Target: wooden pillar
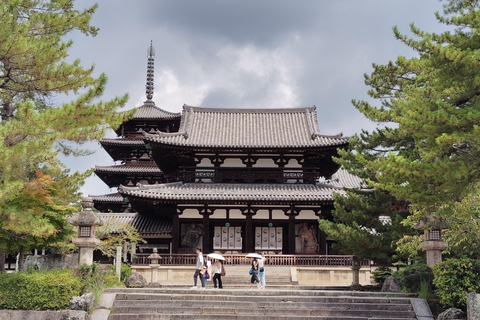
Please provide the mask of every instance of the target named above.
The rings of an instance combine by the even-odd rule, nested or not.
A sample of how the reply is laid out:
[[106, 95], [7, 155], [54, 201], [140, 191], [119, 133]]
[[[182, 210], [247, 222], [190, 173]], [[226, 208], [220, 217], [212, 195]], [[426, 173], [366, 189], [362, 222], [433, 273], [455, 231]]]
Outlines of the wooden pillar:
[[211, 253], [213, 247], [212, 244], [212, 239], [210, 231], [210, 215], [214, 212], [210, 209], [209, 209], [207, 204], [206, 203], [204, 208], [200, 213], [203, 217], [203, 231], [202, 252], [205, 254]]
[[242, 211], [242, 214], [246, 217], [245, 224], [245, 234], [244, 232], [245, 238], [245, 252], [254, 252], [255, 249], [254, 244], [254, 238], [253, 221], [252, 217], [256, 214], [256, 210], [252, 209], [250, 205], [246, 208], [246, 209]]
[[180, 224], [179, 213], [173, 215], [172, 222], [172, 228], [171, 232], [172, 240], [172, 253], [176, 254], [179, 253], [180, 241]]
[[295, 252], [295, 244], [296, 240], [295, 233], [295, 215], [291, 214], [290, 216], [289, 214], [288, 229], [288, 250], [287, 254], [294, 254]]
[[[322, 230], [319, 229], [317, 233], [318, 234], [317, 239], [319, 247], [318, 253], [322, 255], [326, 255], [327, 253], [327, 237], [326, 233]], [[325, 219], [325, 217], [322, 213], [323, 208], [319, 208], [316, 210], [314, 210], [316, 216], [320, 219]], [[331, 213], [331, 210], [328, 210], [328, 213]], [[317, 224], [317, 228], [318, 230], [318, 226]]]
[[298, 216], [299, 213], [294, 204], [292, 204], [291, 206], [290, 204], [290, 209], [284, 210], [285, 214], [289, 217], [288, 226], [288, 244], [286, 250], [287, 248], [287, 254], [295, 254], [295, 245], [296, 241], [295, 228], [295, 216]]
[[254, 236], [252, 218], [253, 214], [246, 214], [245, 235], [245, 251], [248, 252], [254, 252]]

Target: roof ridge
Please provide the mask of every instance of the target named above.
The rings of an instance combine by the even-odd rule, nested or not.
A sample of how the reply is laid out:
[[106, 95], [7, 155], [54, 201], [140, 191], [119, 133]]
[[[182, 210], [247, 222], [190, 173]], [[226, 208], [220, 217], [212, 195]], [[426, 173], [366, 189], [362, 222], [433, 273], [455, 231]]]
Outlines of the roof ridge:
[[209, 107], [193, 106], [184, 104], [183, 107], [184, 111], [204, 112], [233, 113], [287, 113], [313, 111], [317, 109], [315, 105], [308, 107], [300, 107], [278, 108], [231, 108]]

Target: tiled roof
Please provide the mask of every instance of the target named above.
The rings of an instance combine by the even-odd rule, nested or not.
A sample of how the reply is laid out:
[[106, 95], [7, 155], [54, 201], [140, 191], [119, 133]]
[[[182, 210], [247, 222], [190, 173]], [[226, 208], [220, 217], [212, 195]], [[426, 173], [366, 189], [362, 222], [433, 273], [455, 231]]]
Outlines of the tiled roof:
[[328, 184], [335, 187], [339, 187], [354, 188], [359, 189], [366, 188], [367, 186], [363, 179], [360, 178], [347, 172], [344, 168], [340, 168], [336, 173], [332, 175], [331, 179], [326, 181], [326, 184]]
[[124, 198], [121, 194], [117, 193], [111, 193], [113, 194], [97, 195], [89, 195], [89, 196], [93, 201], [95, 203], [123, 203]]
[[115, 165], [113, 166], [95, 166], [95, 171], [97, 174], [100, 173], [148, 173], [159, 174], [163, 172], [156, 166], [136, 165]]
[[181, 117], [181, 113], [174, 113], [166, 111], [156, 106], [152, 100], [146, 100], [143, 105], [137, 108], [135, 113], [132, 119], [143, 119], [162, 120], [177, 119]]
[[[136, 228], [138, 232], [142, 235], [168, 235], [171, 233], [172, 223], [170, 220], [164, 220], [157, 218], [151, 218], [143, 216], [137, 213], [101, 213], [101, 216], [106, 222], [114, 220], [118, 222], [127, 224], [132, 226]], [[117, 230], [110, 230], [114, 233]]]
[[221, 202], [226, 201], [232, 201], [245, 202], [249, 201], [270, 203], [275, 202], [297, 202], [307, 203], [327, 201], [333, 201], [333, 192], [344, 194], [342, 189], [322, 184], [240, 184], [212, 183], [212, 184], [176, 182], [172, 183], [153, 185], [143, 185], [139, 184], [135, 187], [131, 187], [119, 186], [119, 192], [124, 195], [144, 198], [149, 199], [157, 199], [167, 201], [186, 201], [190, 202], [201, 201]]
[[348, 138], [341, 135], [329, 136], [320, 134], [317, 119], [316, 107], [281, 109], [239, 109], [207, 108], [188, 106], [184, 106], [182, 118], [179, 132], [173, 133], [160, 132], [152, 134], [144, 133], [144, 140], [161, 144], [200, 147], [243, 148], [293, 148], [336, 146], [348, 144]]
[[127, 146], [138, 147], [145, 146], [145, 144], [143, 140], [136, 139], [120, 138], [106, 138], [99, 140], [103, 147], [104, 146]]

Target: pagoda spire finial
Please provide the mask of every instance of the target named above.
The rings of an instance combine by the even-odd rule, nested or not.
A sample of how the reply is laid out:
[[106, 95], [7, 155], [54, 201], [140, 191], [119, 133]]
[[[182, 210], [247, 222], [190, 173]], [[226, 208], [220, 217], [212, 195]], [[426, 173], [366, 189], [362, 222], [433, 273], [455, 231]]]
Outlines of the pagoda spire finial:
[[150, 46], [147, 51], [148, 57], [147, 69], [146, 88], [146, 94], [147, 100], [151, 101], [153, 97], [154, 85], [154, 62], [155, 50], [153, 46], [153, 42], [152, 40]]

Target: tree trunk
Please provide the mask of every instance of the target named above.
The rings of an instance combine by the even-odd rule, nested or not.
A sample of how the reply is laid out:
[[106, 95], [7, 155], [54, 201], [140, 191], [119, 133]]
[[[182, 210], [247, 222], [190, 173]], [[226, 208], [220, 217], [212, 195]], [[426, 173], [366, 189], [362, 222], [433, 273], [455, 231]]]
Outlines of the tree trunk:
[[24, 270], [25, 258], [24, 254], [24, 250], [23, 246], [21, 246], [19, 251], [18, 258], [18, 270], [19, 272]]
[[9, 102], [7, 102], [5, 101], [2, 107], [1, 117], [3, 121], [8, 121], [13, 115], [13, 111], [12, 104]]
[[5, 263], [6, 259], [4, 251], [0, 249], [0, 272], [4, 271], [5, 269]]

